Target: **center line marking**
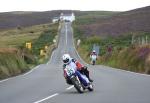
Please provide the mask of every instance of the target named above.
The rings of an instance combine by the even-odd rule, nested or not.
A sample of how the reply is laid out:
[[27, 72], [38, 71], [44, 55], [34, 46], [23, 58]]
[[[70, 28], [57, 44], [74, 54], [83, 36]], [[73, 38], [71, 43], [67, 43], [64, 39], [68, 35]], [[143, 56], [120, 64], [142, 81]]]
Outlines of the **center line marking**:
[[66, 27], [66, 47], [67, 45], [67, 30], [68, 32], [67, 28], [67, 24]]
[[40, 103], [44, 101], [54, 97], [60, 94], [56, 93], [50, 96], [40, 100], [33, 103]]
[[71, 86], [67, 88], [65, 89], [68, 90], [69, 90], [73, 88], [75, 86]]

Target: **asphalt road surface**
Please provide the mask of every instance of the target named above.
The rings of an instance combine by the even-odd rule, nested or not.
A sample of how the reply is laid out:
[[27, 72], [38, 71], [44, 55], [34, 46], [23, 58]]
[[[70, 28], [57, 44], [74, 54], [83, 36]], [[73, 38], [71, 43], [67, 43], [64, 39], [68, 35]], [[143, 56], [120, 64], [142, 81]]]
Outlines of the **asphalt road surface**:
[[136, 73], [128, 72], [104, 66], [98, 65], [94, 66], [88, 65], [92, 79], [94, 79], [94, 90], [95, 91], [91, 92], [86, 91], [85, 93], [81, 94], [80, 94], [71, 86], [66, 84], [64, 79], [63, 76], [62, 66], [62, 62], [61, 58], [64, 53], [68, 53], [73, 57], [81, 61], [84, 65], [84, 63], [78, 55], [74, 47], [73, 40], [73, 33], [72, 28], [70, 23], [65, 23], [62, 27], [60, 32], [58, 48], [54, 50], [53, 54], [52, 54], [51, 58], [47, 64], [42, 64], [36, 67], [31, 71], [23, 75], [7, 79], [7, 80], [0, 81], [0, 103], [150, 103], [150, 76], [138, 74]]

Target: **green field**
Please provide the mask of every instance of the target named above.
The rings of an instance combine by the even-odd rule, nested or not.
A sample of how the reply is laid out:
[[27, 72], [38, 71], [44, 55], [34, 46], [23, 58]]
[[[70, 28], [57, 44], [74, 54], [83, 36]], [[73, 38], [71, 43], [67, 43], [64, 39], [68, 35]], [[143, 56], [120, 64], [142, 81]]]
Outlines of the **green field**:
[[[45, 63], [48, 59], [52, 51], [56, 46], [53, 43], [53, 39], [56, 37], [58, 29], [58, 24], [43, 24], [41, 25], [37, 25], [29, 27], [25, 27], [17, 28], [6, 30], [0, 31], [0, 37], [1, 35], [0, 42], [0, 79], [2, 79], [23, 73], [29, 70], [34, 66], [40, 63]], [[31, 49], [27, 49], [26, 46], [26, 42], [30, 42], [32, 43], [32, 47]], [[44, 55], [40, 55], [40, 50], [43, 49], [45, 54]], [[45, 46], [49, 47], [45, 50]]]
[[45, 31], [49, 30], [49, 28], [50, 28], [52, 24], [44, 24], [42, 25], [38, 25], [29, 27], [25, 27], [17, 28], [6, 30], [1, 30], [0, 32], [0, 36], [1, 36], [0, 40], [1, 44], [0, 42], [0, 47], [8, 47], [6, 46], [13, 47], [20, 46], [24, 43], [28, 41], [31, 41], [38, 38], [41, 34], [42, 33]]

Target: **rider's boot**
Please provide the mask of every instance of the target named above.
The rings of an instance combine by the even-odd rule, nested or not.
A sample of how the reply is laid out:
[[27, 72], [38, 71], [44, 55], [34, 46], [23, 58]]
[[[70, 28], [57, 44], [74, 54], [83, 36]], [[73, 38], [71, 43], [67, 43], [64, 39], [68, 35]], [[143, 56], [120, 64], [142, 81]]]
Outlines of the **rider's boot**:
[[88, 67], [84, 67], [84, 73], [91, 83], [92, 82], [94, 81], [89, 77], [89, 72], [87, 68]]

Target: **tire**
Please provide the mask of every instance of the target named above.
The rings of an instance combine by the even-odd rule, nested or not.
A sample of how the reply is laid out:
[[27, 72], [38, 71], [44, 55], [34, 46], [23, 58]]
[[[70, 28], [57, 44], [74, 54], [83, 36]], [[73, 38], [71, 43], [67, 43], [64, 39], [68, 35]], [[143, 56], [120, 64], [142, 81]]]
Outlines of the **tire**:
[[93, 61], [93, 65], [95, 65], [95, 61]]
[[71, 80], [74, 86], [79, 93], [83, 93], [84, 91], [84, 90], [79, 80], [75, 77], [71, 78]]
[[88, 88], [89, 91], [93, 91], [94, 89], [94, 87], [92, 83], [91, 83]]

